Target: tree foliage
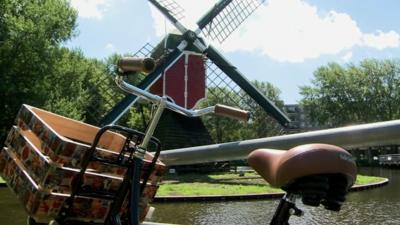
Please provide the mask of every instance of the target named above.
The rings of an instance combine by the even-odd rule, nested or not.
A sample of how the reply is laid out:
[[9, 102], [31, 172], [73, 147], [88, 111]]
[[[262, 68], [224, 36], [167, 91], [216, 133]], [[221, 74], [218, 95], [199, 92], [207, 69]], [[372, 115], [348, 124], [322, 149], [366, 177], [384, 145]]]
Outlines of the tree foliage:
[[74, 36], [77, 13], [70, 5], [68, 0], [3, 0], [0, 6], [0, 97], [1, 101], [0, 108], [0, 141], [11, 127], [18, 110], [23, 103], [34, 105], [76, 119], [85, 119], [85, 112], [91, 99], [95, 97], [90, 88], [94, 82], [105, 70], [103, 63], [96, 60], [85, 58], [79, 50], [71, 50], [60, 46]]
[[323, 126], [329, 127], [357, 123], [371, 122], [398, 119], [400, 116], [400, 93], [399, 89], [400, 85], [400, 61], [396, 60], [383, 60], [367, 59], [362, 61], [359, 65], [350, 64], [345, 67], [335, 63], [331, 63], [316, 70], [314, 74], [314, 79], [311, 86], [305, 86], [300, 89], [303, 96], [302, 104], [309, 113], [312, 120]]
[[96, 108], [96, 111], [105, 111], [107, 110], [102, 103], [105, 98], [99, 88], [98, 80], [104, 76], [106, 69], [104, 63], [97, 60], [85, 58], [83, 54], [78, 50], [71, 50], [64, 48], [60, 48], [57, 53], [57, 60], [54, 64], [53, 69], [43, 76], [39, 87], [41, 91], [36, 94], [42, 94], [42, 100], [35, 103], [40, 105], [45, 109], [70, 118], [91, 122], [97, 118], [92, 118], [93, 108]]
[[[235, 120], [214, 115], [209, 115], [204, 117], [203, 120], [210, 133], [214, 140], [218, 143], [241, 140], [263, 137], [277, 134], [281, 132], [282, 127], [261, 108], [250, 96], [243, 95], [247, 97], [242, 98], [230, 89], [218, 87], [210, 87], [216, 90], [213, 90], [214, 95], [209, 95], [207, 99], [202, 103], [203, 106], [208, 105], [223, 104], [240, 108], [251, 112], [251, 119], [247, 124]], [[259, 91], [281, 108], [283, 107], [283, 101], [279, 98], [280, 90], [267, 82], [254, 81], [253, 84]]]

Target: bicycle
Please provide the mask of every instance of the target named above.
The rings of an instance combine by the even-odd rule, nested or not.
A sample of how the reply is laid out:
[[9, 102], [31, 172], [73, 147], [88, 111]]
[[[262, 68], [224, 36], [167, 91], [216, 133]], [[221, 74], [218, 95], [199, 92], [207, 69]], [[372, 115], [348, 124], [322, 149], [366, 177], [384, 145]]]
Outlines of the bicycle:
[[[339, 211], [345, 199], [346, 194], [354, 182], [356, 175], [356, 167], [351, 155], [346, 151], [336, 146], [321, 144], [311, 144], [296, 147], [287, 151], [264, 149], [254, 150], [248, 157], [249, 164], [269, 183], [273, 186], [282, 188], [286, 193], [279, 204], [270, 223], [272, 225], [287, 225], [291, 215], [302, 216], [304, 211], [296, 207], [296, 198], [300, 196], [305, 205], [316, 206], [323, 205], [327, 210]], [[144, 183], [140, 183], [140, 173], [145, 155], [150, 141], [159, 146], [154, 154], [152, 165], [157, 161], [161, 150], [160, 143], [153, 134], [164, 110], [168, 109], [188, 117], [198, 117], [211, 113], [245, 121], [249, 120], [249, 112], [239, 109], [219, 104], [201, 109], [186, 109], [170, 101], [165, 97], [158, 96], [127, 83], [124, 79], [124, 73], [118, 73], [114, 78], [117, 86], [127, 93], [135, 95], [157, 107], [144, 134], [132, 129], [114, 125], [107, 125], [98, 132], [91, 148], [84, 158], [84, 165], [79, 176], [75, 179], [71, 195], [64, 204], [56, 219], [52, 223], [63, 225], [76, 225], [80, 224], [93, 225], [99, 223], [88, 223], [68, 220], [69, 210], [74, 205], [74, 199], [80, 192], [83, 178], [87, 165], [90, 160], [102, 135], [108, 130], [114, 130], [124, 133], [129, 137], [133, 135], [140, 137], [140, 141], [134, 148], [129, 150], [129, 159], [126, 163], [128, 170], [121, 185], [119, 192], [117, 193], [107, 217], [103, 224], [108, 225], [136, 225], [140, 224], [139, 202], [148, 176], [144, 179]], [[148, 59], [134, 59], [130, 58], [118, 64], [125, 71], [145, 70], [150, 72], [155, 63]], [[121, 220], [120, 212], [127, 194], [129, 196], [128, 213], [127, 219]], [[28, 225], [39, 225], [32, 218], [28, 218]], [[132, 140], [128, 137], [127, 144]]]
[[[261, 149], [253, 151], [248, 158], [249, 164], [268, 182], [273, 186], [280, 187], [288, 193], [282, 199], [271, 221], [271, 225], [287, 225], [291, 215], [302, 216], [303, 212], [295, 206], [296, 196], [301, 196], [304, 205], [317, 206], [321, 204], [328, 210], [339, 211], [345, 199], [346, 194], [355, 181], [356, 175], [356, 166], [352, 157], [348, 152], [341, 148], [336, 146], [324, 144], [311, 144], [296, 147], [287, 151]], [[154, 95], [129, 84], [123, 81], [122, 76], [116, 78], [117, 85], [123, 90], [127, 92], [141, 97], [158, 105], [157, 111], [154, 116], [148, 129], [150, 135], [153, 131], [161, 115], [162, 111], [166, 108], [189, 117], [197, 117], [214, 112], [214, 113], [236, 119], [247, 121], [249, 118], [249, 113], [245, 111], [228, 106], [218, 105], [198, 110], [188, 110], [169, 101], [165, 98]]]

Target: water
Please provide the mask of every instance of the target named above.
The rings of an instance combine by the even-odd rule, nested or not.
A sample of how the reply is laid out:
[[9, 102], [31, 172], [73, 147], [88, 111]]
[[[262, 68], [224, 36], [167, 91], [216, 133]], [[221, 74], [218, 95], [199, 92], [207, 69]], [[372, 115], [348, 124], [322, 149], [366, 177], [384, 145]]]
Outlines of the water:
[[[386, 177], [390, 179], [389, 185], [381, 188], [348, 194], [348, 200], [339, 213], [327, 211], [321, 207], [315, 208], [298, 204], [298, 207], [305, 211], [305, 216], [298, 218], [293, 216], [290, 221], [293, 224], [309, 225], [316, 224], [333, 224], [337, 225], [360, 224], [364, 225], [377, 224], [400, 224], [400, 170], [396, 170], [373, 168], [360, 169], [360, 174]], [[198, 225], [209, 224], [223, 224], [227, 225], [238, 224], [268, 224], [278, 203], [278, 200], [264, 200], [260, 201], [238, 201], [211, 203], [165, 203], [153, 204], [156, 208], [152, 221], [159, 222], [181, 224], [194, 224]], [[0, 188], [0, 225], [26, 225], [26, 215], [22, 207], [11, 192], [6, 188]]]
[[[359, 171], [362, 175], [372, 175], [386, 177], [390, 179], [390, 184], [384, 187], [360, 192], [352, 193], [348, 194], [348, 200], [339, 213], [328, 211], [320, 207], [308, 207], [298, 203], [298, 207], [304, 210], [305, 215], [299, 218], [294, 216], [290, 219], [291, 224], [300, 224], [304, 225], [321, 224], [347, 225], [352, 224], [368, 225], [373, 224], [400, 224], [400, 170], [394, 170], [374, 168], [366, 168]], [[194, 224], [198, 225], [213, 224], [229, 225], [236, 224], [269, 224], [279, 200], [263, 200], [261, 201], [247, 201], [231, 202], [209, 203], [166, 203], [155, 204], [156, 210], [154, 214], [154, 221], [159, 222], [182, 224]]]
[[0, 225], [25, 225], [27, 216], [22, 207], [19, 201], [17, 201], [15, 195], [7, 188], [0, 187]]

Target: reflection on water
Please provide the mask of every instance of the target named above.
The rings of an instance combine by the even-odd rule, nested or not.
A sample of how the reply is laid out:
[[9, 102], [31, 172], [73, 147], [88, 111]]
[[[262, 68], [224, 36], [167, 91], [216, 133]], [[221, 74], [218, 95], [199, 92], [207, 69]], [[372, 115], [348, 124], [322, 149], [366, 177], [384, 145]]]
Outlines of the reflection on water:
[[[393, 170], [374, 168], [367, 168], [359, 170], [362, 175], [372, 175], [386, 177], [390, 179], [389, 185], [381, 188], [349, 194], [348, 200], [339, 213], [328, 211], [320, 207], [317, 208], [305, 206], [299, 203], [297, 206], [305, 211], [305, 215], [299, 218], [295, 216], [291, 217], [291, 224], [300, 224], [305, 225], [336, 224], [340, 225], [357, 224], [363, 225], [370, 224], [400, 224], [400, 170]], [[224, 224], [228, 225], [237, 224], [269, 224], [279, 200], [266, 200], [264, 201], [230, 202], [216, 203], [161, 203], [155, 205], [156, 209], [154, 216], [154, 221], [181, 224]]]
[[[305, 206], [298, 204], [299, 208], [305, 210], [305, 214], [302, 218], [292, 217], [290, 223], [295, 224], [309, 225], [316, 224], [336, 224], [340, 225], [355, 224], [400, 224], [400, 170], [393, 170], [374, 168], [367, 168], [360, 171], [361, 174], [388, 177], [390, 180], [390, 184], [381, 188], [349, 194], [348, 199], [343, 208], [339, 213], [332, 212], [325, 210], [321, 207], [316, 208]], [[155, 204], [156, 209], [153, 219], [155, 222], [159, 222], [181, 224], [223, 224], [227, 225], [238, 224], [268, 224], [278, 203], [278, 200], [266, 200], [262, 201], [249, 201], [210, 203], [165, 203]], [[25, 225], [26, 216], [22, 208], [16, 200], [14, 195], [6, 188], [0, 188], [0, 225]]]

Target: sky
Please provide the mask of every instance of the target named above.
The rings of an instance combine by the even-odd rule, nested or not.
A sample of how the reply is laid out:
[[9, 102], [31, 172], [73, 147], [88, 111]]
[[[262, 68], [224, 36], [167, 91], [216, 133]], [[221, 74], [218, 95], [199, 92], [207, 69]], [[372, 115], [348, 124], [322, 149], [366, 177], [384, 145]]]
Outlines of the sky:
[[[400, 54], [400, 15], [397, 11], [400, 7], [400, 0], [337, 0], [333, 1], [321, 0], [266, 0], [226, 41], [221, 44], [210, 41], [234, 65], [250, 80], [268, 81], [281, 90], [281, 98], [288, 104], [297, 103], [301, 98], [299, 86], [311, 85], [313, 73], [318, 67], [326, 65], [330, 62], [336, 62], [343, 65], [356, 64], [365, 58], [392, 59], [398, 58]], [[87, 57], [102, 59], [114, 53], [122, 54], [135, 52], [148, 42], [155, 46], [173, 27], [145, 0], [71, 0], [71, 4], [79, 13], [76, 36], [70, 41], [65, 44], [69, 47], [81, 49]], [[188, 28], [195, 29], [195, 22], [210, 8], [218, 1], [214, 0], [174, 0], [185, 9], [185, 17], [182, 21]]]

